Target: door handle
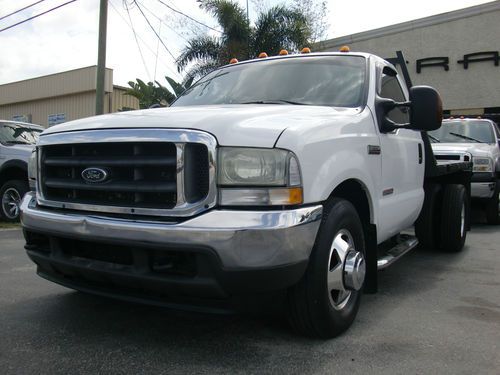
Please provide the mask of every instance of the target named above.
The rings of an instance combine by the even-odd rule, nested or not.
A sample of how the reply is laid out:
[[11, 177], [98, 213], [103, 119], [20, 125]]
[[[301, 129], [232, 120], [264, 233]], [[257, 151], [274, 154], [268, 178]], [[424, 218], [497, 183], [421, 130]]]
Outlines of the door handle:
[[418, 156], [419, 164], [422, 164], [423, 160], [423, 157], [422, 146], [420, 142], [418, 145]]

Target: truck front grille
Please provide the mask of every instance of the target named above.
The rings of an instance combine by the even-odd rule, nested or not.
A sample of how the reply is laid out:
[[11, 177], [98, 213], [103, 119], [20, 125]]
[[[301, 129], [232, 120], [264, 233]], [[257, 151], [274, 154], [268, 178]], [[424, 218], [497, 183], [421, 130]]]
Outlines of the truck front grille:
[[213, 155], [210, 151], [208, 145], [200, 142], [154, 141], [130, 141], [124, 138], [122, 142], [102, 142], [42, 144], [38, 147], [40, 170], [39, 175], [40, 203], [51, 206], [103, 212], [168, 216], [187, 216], [209, 207], [215, 194], [208, 197], [211, 189], [213, 169]]

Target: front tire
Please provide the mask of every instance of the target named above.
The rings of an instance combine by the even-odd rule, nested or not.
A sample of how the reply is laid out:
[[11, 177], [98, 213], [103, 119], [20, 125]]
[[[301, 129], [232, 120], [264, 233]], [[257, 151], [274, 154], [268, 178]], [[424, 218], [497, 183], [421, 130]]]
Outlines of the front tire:
[[309, 262], [308, 267], [305, 274], [299, 283], [291, 288], [288, 293], [288, 309], [290, 323], [298, 332], [307, 336], [326, 338], [332, 338], [347, 330], [354, 320], [360, 304], [365, 272], [365, 245], [362, 224], [354, 206], [346, 200], [334, 198], [325, 207], [323, 218]]
[[15, 222], [19, 221], [20, 211], [20, 206], [22, 198], [26, 194], [29, 189], [27, 182], [20, 180], [10, 180], [5, 183], [0, 189], [0, 216], [4, 221], [11, 222]]

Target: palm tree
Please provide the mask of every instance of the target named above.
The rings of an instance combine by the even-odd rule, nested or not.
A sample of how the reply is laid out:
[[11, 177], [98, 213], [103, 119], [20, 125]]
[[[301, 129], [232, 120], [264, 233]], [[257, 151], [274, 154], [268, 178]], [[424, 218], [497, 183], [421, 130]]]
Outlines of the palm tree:
[[188, 79], [184, 84], [179, 83], [170, 77], [166, 76], [166, 80], [172, 88], [173, 92], [172, 92], [166, 87], [160, 84], [158, 81], [146, 83], [137, 77], [136, 82], [132, 81], [128, 82], [130, 88], [127, 89], [125, 94], [135, 97], [139, 100], [139, 105], [141, 109], [145, 108], [149, 108], [152, 106], [165, 106], [171, 103], [184, 91], [189, 88], [192, 82], [192, 79]]
[[200, 6], [215, 17], [222, 31], [220, 36], [211, 36], [203, 35], [192, 38], [188, 43], [177, 60], [178, 71], [187, 71], [187, 77], [200, 77], [218, 67], [226, 64], [234, 57], [240, 60], [256, 57], [260, 52], [264, 51], [271, 55], [278, 54], [281, 49], [286, 49], [290, 51], [296, 51], [309, 44], [311, 33], [309, 24], [304, 16], [296, 9], [288, 8], [282, 5], [276, 6], [260, 13], [254, 26], [249, 24], [245, 10], [238, 4], [231, 0], [199, 0]]

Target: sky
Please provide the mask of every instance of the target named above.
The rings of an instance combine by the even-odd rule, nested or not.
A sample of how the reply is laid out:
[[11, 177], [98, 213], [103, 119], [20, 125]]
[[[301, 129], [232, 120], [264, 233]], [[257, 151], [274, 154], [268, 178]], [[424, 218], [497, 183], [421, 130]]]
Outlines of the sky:
[[[183, 77], [177, 70], [174, 62], [189, 38], [198, 33], [219, 34], [206, 26], [217, 29], [217, 23], [197, 5], [196, 0], [137, 0], [150, 23], [151, 28], [132, 0], [109, 0], [106, 66], [113, 69], [114, 84], [126, 86], [128, 81], [140, 78], [146, 81], [156, 80], [165, 85], [165, 74], [180, 81]], [[60, 8], [15, 27], [0, 32], [0, 84], [12, 82], [97, 64], [99, 0], [78, 0]], [[479, 0], [351, 0], [347, 1], [327, 0], [329, 29], [326, 38], [333, 38], [488, 2]], [[0, 30], [25, 19], [65, 3], [70, 0], [47, 0], [14, 15], [1, 18], [38, 0], [0, 0]], [[257, 3], [267, 7], [282, 3], [290, 5], [291, 0], [248, 0], [251, 21], [255, 19]], [[166, 7], [162, 2], [207, 26], [196, 23]], [[236, 0], [245, 8], [247, 0]], [[161, 44], [152, 28], [161, 36]]]

